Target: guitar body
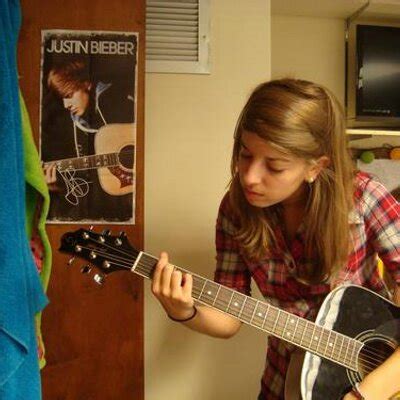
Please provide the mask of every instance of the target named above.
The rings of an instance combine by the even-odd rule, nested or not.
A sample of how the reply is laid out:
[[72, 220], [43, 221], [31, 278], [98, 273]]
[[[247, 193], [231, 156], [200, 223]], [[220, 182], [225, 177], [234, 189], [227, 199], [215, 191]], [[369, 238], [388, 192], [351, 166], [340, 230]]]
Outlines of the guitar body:
[[105, 167], [98, 168], [98, 175], [100, 184], [103, 190], [110, 195], [117, 196], [128, 194], [133, 192], [134, 182], [134, 155], [135, 149], [134, 144], [135, 124], [122, 123], [120, 124], [109, 124], [104, 126], [96, 133], [95, 144], [95, 154], [103, 154], [113, 152], [118, 153], [119, 166]]
[[316, 324], [359, 340], [364, 343], [359, 355], [359, 369], [358, 373], [349, 370], [329, 360], [307, 352], [304, 360], [301, 377], [301, 394], [303, 400], [339, 400], [356, 382], [361, 381], [363, 376], [371, 370], [365, 370], [360, 363], [360, 359], [367, 358], [369, 354], [379, 352], [383, 360], [391, 355], [400, 342], [400, 309], [391, 302], [371, 291], [362, 287], [349, 285], [340, 287], [330, 293], [323, 303], [316, 320]]

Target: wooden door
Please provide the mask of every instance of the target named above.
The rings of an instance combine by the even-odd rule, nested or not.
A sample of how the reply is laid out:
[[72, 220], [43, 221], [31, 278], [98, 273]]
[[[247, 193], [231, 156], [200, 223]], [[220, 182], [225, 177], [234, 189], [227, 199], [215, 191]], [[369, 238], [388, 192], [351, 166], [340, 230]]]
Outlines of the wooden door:
[[[67, 266], [68, 257], [57, 251], [61, 236], [64, 232], [77, 229], [76, 225], [47, 225], [53, 251], [53, 267], [48, 292], [50, 303], [43, 313], [42, 330], [46, 348], [47, 366], [42, 370], [43, 400], [74, 400], [143, 399], [144, 388], [143, 369], [143, 281], [132, 274], [117, 272], [110, 276], [104, 286], [98, 287], [89, 276], [80, 274], [80, 265]], [[125, 230], [131, 243], [138, 248], [143, 248], [143, 160], [144, 82], [144, 44], [145, 0], [82, 0], [78, 1], [46, 0], [21, 0], [23, 20], [18, 51], [20, 83], [30, 116], [36, 142], [38, 144], [40, 93], [40, 49], [42, 29], [95, 30], [102, 31], [139, 32], [137, 103], [136, 174], [136, 222], [134, 226], [102, 226], [97, 229]]]

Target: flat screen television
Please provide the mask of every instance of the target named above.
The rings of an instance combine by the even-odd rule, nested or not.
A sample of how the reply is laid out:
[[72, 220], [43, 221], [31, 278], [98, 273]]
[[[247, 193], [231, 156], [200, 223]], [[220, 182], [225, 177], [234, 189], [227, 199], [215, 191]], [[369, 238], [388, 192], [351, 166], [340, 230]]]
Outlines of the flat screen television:
[[355, 118], [354, 125], [368, 126], [369, 121], [372, 126], [384, 128], [396, 126], [400, 127], [400, 27], [367, 25], [356, 25], [356, 60], [355, 99]]

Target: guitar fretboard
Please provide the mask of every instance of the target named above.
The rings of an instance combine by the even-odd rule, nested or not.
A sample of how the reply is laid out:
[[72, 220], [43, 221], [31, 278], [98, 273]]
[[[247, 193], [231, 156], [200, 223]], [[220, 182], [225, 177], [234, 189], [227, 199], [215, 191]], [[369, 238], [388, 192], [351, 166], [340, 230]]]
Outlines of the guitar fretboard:
[[43, 165], [48, 166], [51, 164], [55, 164], [58, 171], [63, 172], [69, 170], [81, 170], [92, 169], [102, 167], [112, 167], [117, 166], [121, 163], [119, 163], [118, 153], [113, 153], [101, 154], [86, 156], [75, 158], [71, 158], [59, 160], [51, 162], [47, 162]]
[[[264, 331], [322, 357], [330, 360], [354, 371], [358, 371], [358, 355], [363, 344], [359, 341], [339, 333], [322, 327], [301, 317], [291, 314], [276, 307], [248, 296], [190, 272], [193, 277], [193, 288], [192, 295], [194, 299], [201, 303], [233, 316], [245, 323]], [[132, 271], [146, 278], [151, 279], [153, 269], [157, 263], [158, 259], [141, 251], [132, 267]], [[181, 268], [174, 267], [183, 272], [189, 272]]]

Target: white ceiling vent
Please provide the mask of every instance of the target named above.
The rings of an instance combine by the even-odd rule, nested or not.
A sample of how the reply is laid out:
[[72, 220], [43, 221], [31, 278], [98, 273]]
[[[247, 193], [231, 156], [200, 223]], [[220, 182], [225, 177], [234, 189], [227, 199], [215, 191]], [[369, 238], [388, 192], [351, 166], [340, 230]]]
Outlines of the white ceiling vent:
[[146, 72], [185, 73], [209, 73], [209, 0], [146, 0]]

